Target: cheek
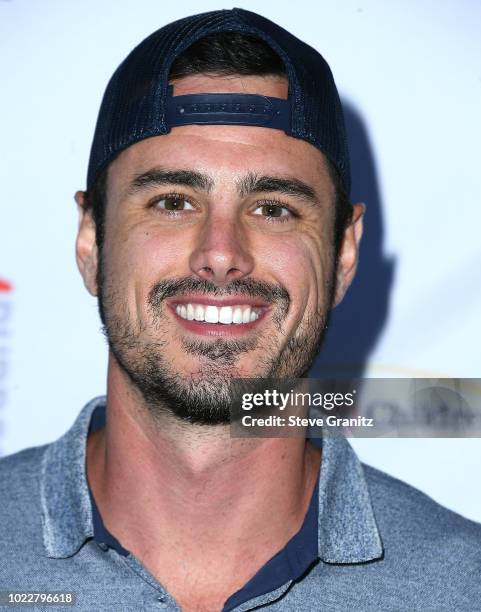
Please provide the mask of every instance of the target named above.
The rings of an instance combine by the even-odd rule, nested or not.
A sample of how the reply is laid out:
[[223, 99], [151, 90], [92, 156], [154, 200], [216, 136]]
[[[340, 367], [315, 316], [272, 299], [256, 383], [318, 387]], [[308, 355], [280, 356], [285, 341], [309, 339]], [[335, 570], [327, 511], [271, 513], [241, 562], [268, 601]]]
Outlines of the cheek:
[[318, 231], [316, 232], [292, 233], [266, 239], [257, 245], [256, 261], [258, 265], [259, 273], [273, 274], [275, 278], [285, 286], [291, 296], [292, 308], [291, 316], [301, 319], [306, 309], [316, 311], [327, 308], [327, 288], [332, 275], [332, 263], [331, 246], [328, 242], [327, 232]]
[[121, 293], [130, 310], [137, 310], [140, 315], [145, 309], [149, 292], [154, 284], [162, 279], [179, 275], [182, 258], [181, 254], [186, 252], [182, 235], [169, 232], [159, 232], [158, 228], [142, 226], [131, 225], [124, 229], [116, 229], [113, 225], [111, 232], [105, 238], [103, 259], [106, 282], [111, 284], [114, 291]]

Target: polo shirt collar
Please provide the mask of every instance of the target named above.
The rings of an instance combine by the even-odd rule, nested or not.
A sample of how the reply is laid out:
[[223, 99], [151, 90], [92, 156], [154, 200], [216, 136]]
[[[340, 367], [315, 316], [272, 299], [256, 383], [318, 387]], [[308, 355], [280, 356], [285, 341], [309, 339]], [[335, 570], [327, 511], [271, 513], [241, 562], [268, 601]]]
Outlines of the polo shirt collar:
[[318, 542], [319, 557], [325, 562], [342, 564], [366, 562], [381, 558], [383, 554], [383, 546], [374, 516], [367, 484], [361, 463], [345, 437], [335, 433], [326, 435], [322, 440], [322, 455], [319, 485], [319, 509]]
[[[381, 558], [384, 552], [372, 509], [367, 485], [360, 462], [346, 439], [340, 436], [327, 435], [322, 441], [322, 457], [319, 484], [319, 506], [318, 545], [319, 557], [326, 563], [360, 563]], [[94, 530], [91, 505], [86, 477], [86, 444], [91, 417], [94, 410], [105, 403], [105, 397], [99, 397], [89, 402], [83, 409], [70, 430], [59, 439], [47, 447], [42, 462], [40, 480], [44, 548], [48, 557], [57, 558], [67, 558], [77, 553], [87, 539], [93, 538]]]
[[91, 508], [86, 477], [86, 442], [91, 415], [98, 405], [106, 402], [104, 396], [92, 400], [82, 410], [71, 428], [59, 439], [48, 446], [42, 460], [40, 484], [44, 546], [48, 557], [57, 558], [66, 558], [74, 555], [88, 538], [92, 538], [94, 533]]

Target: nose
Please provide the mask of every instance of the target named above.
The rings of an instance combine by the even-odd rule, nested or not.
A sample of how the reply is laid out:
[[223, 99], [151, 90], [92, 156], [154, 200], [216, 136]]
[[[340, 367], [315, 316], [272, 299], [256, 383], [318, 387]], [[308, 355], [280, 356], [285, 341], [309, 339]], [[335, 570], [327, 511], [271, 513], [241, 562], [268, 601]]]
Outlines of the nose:
[[206, 220], [205, 224], [197, 237], [196, 245], [190, 257], [190, 265], [192, 272], [203, 279], [212, 281], [220, 284], [234, 281], [246, 276], [252, 272], [254, 265], [253, 256], [249, 253], [247, 239], [243, 230], [234, 219], [223, 219], [218, 218]]

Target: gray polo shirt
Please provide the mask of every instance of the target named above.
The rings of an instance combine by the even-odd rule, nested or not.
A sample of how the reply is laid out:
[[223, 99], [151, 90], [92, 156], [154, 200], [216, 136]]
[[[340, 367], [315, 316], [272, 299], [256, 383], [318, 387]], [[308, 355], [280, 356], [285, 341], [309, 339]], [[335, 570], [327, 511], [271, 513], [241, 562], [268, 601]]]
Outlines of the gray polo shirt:
[[[421, 492], [360, 462], [345, 438], [328, 438], [323, 439], [323, 454], [319, 479], [318, 560], [297, 580], [289, 581], [272, 591], [241, 603], [235, 610], [250, 610], [262, 606], [274, 611], [312, 611], [463, 610], [472, 612], [481, 609], [481, 526], [442, 507]], [[85, 467], [86, 440], [92, 413], [105, 399], [99, 398], [86, 405], [70, 430], [55, 443], [26, 450], [0, 460], [0, 591], [31, 592], [70, 592], [76, 595], [75, 610], [97, 611], [179, 610], [172, 597], [132, 554], [123, 557], [115, 549], [96, 544]], [[37, 605], [35, 609], [52, 610], [52, 605]]]

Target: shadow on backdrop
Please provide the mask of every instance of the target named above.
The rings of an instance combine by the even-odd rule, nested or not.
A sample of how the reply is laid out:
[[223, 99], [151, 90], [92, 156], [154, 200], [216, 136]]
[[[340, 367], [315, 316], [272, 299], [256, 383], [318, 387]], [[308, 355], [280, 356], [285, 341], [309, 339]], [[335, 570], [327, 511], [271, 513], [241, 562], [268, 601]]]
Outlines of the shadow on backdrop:
[[369, 356], [376, 344], [386, 322], [389, 309], [389, 299], [395, 271], [395, 258], [383, 255], [383, 240], [384, 234], [381, 202], [374, 159], [366, 128], [359, 114], [350, 104], [343, 101], [343, 106], [350, 151], [352, 180], [351, 202], [365, 202], [364, 234], [361, 243], [359, 262], [356, 276], [343, 301], [333, 311], [321, 352], [310, 370], [310, 376], [314, 378], [327, 375], [357, 377], [364, 374]]

